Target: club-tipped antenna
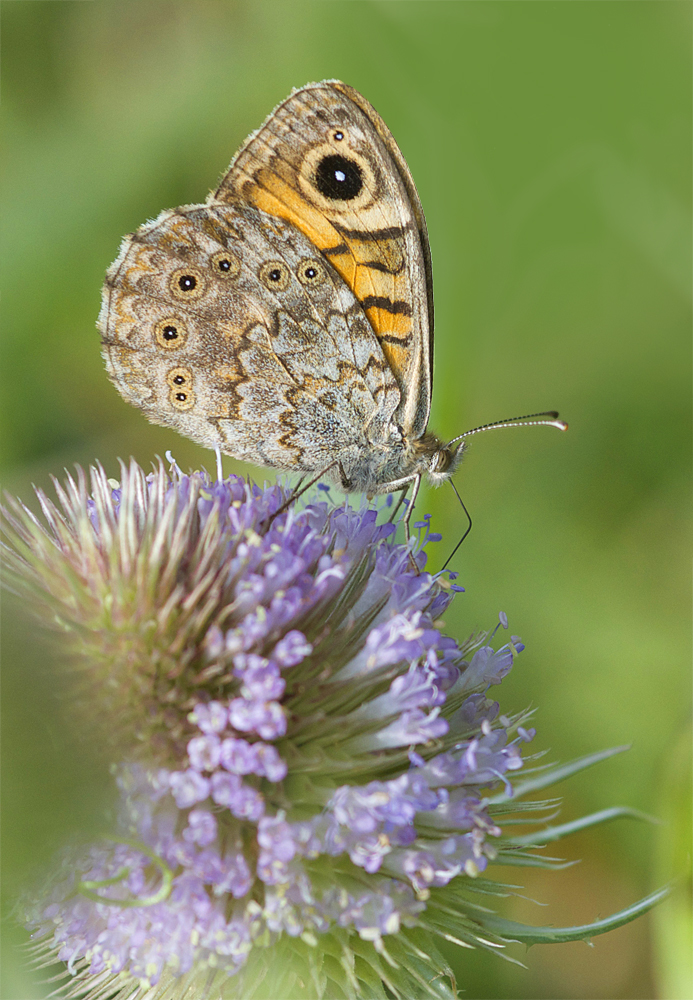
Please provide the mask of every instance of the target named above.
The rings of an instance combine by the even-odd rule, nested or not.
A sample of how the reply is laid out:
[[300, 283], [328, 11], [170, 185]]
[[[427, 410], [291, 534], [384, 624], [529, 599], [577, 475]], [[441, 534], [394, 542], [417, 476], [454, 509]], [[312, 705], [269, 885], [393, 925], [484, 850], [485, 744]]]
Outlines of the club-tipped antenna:
[[562, 431], [568, 430], [568, 424], [560, 419], [557, 411], [547, 411], [518, 417], [506, 419], [482, 425], [472, 429], [454, 438], [445, 445], [449, 448], [459, 441], [469, 436], [485, 431], [498, 428], [518, 426], [539, 426], [543, 425], [555, 427]]

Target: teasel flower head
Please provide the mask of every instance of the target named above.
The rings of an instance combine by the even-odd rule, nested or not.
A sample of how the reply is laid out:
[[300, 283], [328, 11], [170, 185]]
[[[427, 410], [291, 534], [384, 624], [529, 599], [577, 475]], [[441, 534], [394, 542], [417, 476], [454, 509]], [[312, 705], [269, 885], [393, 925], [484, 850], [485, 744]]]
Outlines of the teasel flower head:
[[[509, 889], [491, 879], [494, 863], [558, 865], [532, 850], [565, 833], [626, 811], [547, 828], [556, 801], [522, 802], [524, 796], [610, 754], [611, 750], [552, 770], [522, 756], [533, 737], [527, 714], [504, 716], [488, 690], [502, 680], [523, 648], [517, 636], [503, 642], [484, 632], [459, 643], [443, 634], [441, 616], [459, 588], [449, 576], [427, 574], [425, 546], [438, 539], [423, 519], [414, 548], [396, 543], [386, 506], [334, 506], [326, 490], [294, 504], [281, 486], [256, 487], [236, 476], [214, 482], [204, 473], [167, 472], [161, 464], [149, 476], [133, 461], [114, 482], [98, 467], [56, 484], [57, 504], [38, 491], [43, 519], [11, 500], [4, 511], [8, 584], [30, 598], [43, 620], [65, 632], [72, 652], [75, 709], [109, 738], [118, 798], [117, 819], [99, 842], [69, 848], [23, 905], [38, 962], [66, 962], [64, 996], [89, 1000], [190, 1000], [266, 997], [455, 997], [454, 975], [438, 948], [444, 942], [502, 952], [508, 941], [573, 940], [616, 926], [654, 903], [654, 897], [588, 928], [530, 928], [502, 920], [487, 903]], [[540, 828], [517, 836], [517, 818]]]

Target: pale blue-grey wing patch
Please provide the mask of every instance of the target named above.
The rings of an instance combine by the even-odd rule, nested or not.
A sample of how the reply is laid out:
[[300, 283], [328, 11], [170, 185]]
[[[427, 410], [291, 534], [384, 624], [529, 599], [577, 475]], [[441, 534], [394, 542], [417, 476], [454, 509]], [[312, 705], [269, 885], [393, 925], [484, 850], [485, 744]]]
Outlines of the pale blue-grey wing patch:
[[125, 398], [141, 407], [151, 420], [173, 427], [204, 445], [247, 460], [283, 468], [318, 471], [341, 455], [353, 466], [362, 450], [382, 444], [400, 400], [398, 387], [363, 311], [340, 277], [296, 228], [252, 208], [192, 206], [164, 214], [128, 239], [107, 277], [100, 326], [109, 375]]

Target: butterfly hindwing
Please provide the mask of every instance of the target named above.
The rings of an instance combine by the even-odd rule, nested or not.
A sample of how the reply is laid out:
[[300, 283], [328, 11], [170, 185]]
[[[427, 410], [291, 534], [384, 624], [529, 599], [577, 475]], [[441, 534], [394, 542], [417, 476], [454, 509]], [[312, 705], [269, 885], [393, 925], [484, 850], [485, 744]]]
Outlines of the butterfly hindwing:
[[249, 461], [281, 468], [312, 471], [329, 466], [337, 453], [353, 463], [366, 445], [365, 433], [381, 438], [400, 402], [400, 392], [364, 312], [341, 278], [295, 227], [249, 206], [197, 205], [166, 212], [125, 240], [119, 256], [107, 274], [100, 324], [108, 374], [126, 399], [140, 407], [153, 422], [171, 426], [199, 443]]
[[263, 126], [245, 142], [209, 203], [250, 204], [297, 227], [337, 270], [363, 307], [401, 391], [401, 404], [395, 416], [407, 435], [417, 439], [425, 430], [430, 410], [433, 323], [430, 255], [424, 217], [411, 175], [397, 144], [379, 115], [359, 93], [339, 81], [326, 81], [300, 88], [274, 110]]

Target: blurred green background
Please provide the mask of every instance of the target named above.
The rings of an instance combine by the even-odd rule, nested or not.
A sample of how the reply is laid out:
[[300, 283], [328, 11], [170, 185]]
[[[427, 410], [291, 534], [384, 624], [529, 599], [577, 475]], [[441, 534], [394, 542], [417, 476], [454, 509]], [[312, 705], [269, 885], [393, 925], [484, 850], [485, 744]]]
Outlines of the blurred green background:
[[[102, 278], [124, 235], [164, 208], [203, 200], [243, 139], [295, 85], [336, 76], [361, 90], [386, 119], [413, 171], [429, 225], [436, 291], [436, 377], [431, 428], [445, 438], [487, 421], [556, 406], [571, 424], [566, 436], [544, 428], [490, 433], [475, 439], [457, 480], [475, 527], [454, 561], [465, 590], [446, 617], [448, 630], [458, 637], [493, 624], [502, 609], [528, 647], [498, 693], [505, 712], [536, 705], [537, 747], [560, 759], [627, 742], [631, 751], [565, 785], [564, 820], [613, 804], [632, 805], [667, 819], [661, 829], [619, 822], [562, 844], [562, 855], [583, 863], [559, 874], [522, 873], [526, 894], [549, 906], [509, 900], [509, 917], [560, 926], [586, 922], [627, 905], [687, 866], [690, 847], [690, 382], [691, 4], [675, 2], [226, 2], [46, 2], [2, 3], [3, 227], [2, 462], [4, 488], [24, 496], [69, 465], [100, 460], [115, 477], [117, 456], [148, 462], [171, 447], [181, 467], [212, 466], [212, 456], [170, 432], [153, 426], [121, 400], [104, 375], [95, 328]], [[62, 724], [53, 649], [8, 599], [5, 629], [5, 885], [9, 902], [26, 869], [71, 823], [88, 827], [106, 770]], [[690, 998], [689, 900], [685, 884], [672, 904], [593, 943], [533, 948], [522, 970], [485, 955], [451, 953], [467, 998]], [[446, 540], [435, 548], [432, 567], [440, 566], [466, 524], [450, 489], [423, 493], [418, 512], [431, 511]], [[5, 919], [4, 1000], [44, 996], [48, 989], [18, 967], [11, 920]], [[249, 470], [226, 458], [226, 472]]]

